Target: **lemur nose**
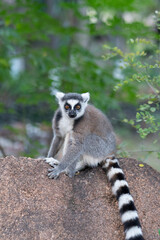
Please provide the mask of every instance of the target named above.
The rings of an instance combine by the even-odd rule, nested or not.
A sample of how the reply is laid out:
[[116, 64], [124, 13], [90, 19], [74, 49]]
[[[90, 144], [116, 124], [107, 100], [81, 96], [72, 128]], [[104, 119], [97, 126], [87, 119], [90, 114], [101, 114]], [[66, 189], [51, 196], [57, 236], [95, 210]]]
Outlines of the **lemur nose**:
[[77, 115], [76, 114], [72, 109], [69, 113], [69, 117], [72, 118], [73, 118]]

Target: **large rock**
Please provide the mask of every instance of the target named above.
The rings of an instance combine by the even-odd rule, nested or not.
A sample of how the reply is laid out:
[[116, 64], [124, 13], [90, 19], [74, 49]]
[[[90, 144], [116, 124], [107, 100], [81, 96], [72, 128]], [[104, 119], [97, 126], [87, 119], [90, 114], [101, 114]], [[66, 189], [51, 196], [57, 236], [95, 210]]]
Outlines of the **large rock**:
[[[111, 189], [107, 181], [106, 176], [101, 168], [87, 169], [71, 179], [68, 176], [62, 175], [56, 180], [52, 179], [48, 179], [47, 174], [48, 165], [41, 160], [26, 158], [14, 158], [13, 156], [0, 159], [0, 240], [100, 240], [124, 240], [123, 227], [120, 220], [117, 203], [111, 193]], [[147, 165], [141, 168], [135, 160], [131, 159], [121, 159], [120, 162], [127, 179], [138, 210], [144, 234], [145, 240], [159, 240], [158, 230], [160, 227], [160, 174]]]

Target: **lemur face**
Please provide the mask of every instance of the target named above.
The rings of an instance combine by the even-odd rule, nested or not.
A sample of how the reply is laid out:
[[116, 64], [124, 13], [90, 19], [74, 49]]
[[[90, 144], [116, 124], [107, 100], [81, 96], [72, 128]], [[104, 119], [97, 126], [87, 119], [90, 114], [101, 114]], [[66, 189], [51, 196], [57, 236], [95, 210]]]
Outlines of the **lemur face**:
[[58, 100], [59, 104], [60, 107], [63, 114], [64, 115], [70, 118], [75, 119], [79, 118], [80, 117], [84, 114], [85, 110], [86, 107], [89, 100], [89, 93], [79, 94], [73, 93], [69, 93], [65, 94], [60, 92], [57, 92], [56, 96]]
[[66, 113], [71, 118], [76, 118], [80, 113], [82, 109], [82, 107], [80, 101], [72, 99], [69, 100], [64, 103], [64, 109]]

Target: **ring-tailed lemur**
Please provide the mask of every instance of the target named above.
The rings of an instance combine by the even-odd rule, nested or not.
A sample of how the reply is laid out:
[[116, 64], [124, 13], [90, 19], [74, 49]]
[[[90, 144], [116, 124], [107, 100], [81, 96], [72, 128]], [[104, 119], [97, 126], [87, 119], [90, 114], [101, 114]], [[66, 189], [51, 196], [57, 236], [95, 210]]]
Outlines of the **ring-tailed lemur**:
[[[111, 124], [106, 116], [99, 110], [93, 106], [88, 104], [90, 96], [89, 93], [78, 94], [76, 93], [68, 93], [66, 94], [59, 92], [56, 94], [59, 104], [59, 108], [56, 112], [53, 119], [53, 126], [54, 136], [46, 159], [44, 160], [54, 168], [49, 169], [49, 178], [57, 178], [60, 173], [64, 172], [70, 177], [74, 176], [76, 172], [88, 166], [96, 166], [101, 163], [106, 171], [108, 179], [112, 186], [112, 191], [117, 199], [122, 222], [124, 226], [126, 240], [144, 240], [137, 212], [135, 207], [134, 202], [129, 190], [128, 184], [125, 179], [122, 169], [120, 168], [118, 160], [113, 158], [116, 146], [115, 135]], [[62, 156], [61, 162], [54, 158], [58, 152], [61, 152]]]

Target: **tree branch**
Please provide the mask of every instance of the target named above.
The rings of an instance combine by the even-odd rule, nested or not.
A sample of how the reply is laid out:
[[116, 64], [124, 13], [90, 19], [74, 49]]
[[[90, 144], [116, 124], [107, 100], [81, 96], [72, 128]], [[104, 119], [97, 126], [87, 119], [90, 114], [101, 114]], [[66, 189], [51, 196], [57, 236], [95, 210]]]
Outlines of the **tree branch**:
[[7, 156], [5, 153], [4, 149], [0, 144], [0, 150], [4, 158], [5, 157]]
[[146, 81], [148, 85], [152, 90], [159, 100], [160, 98], [160, 97], [155, 88], [146, 80]]

